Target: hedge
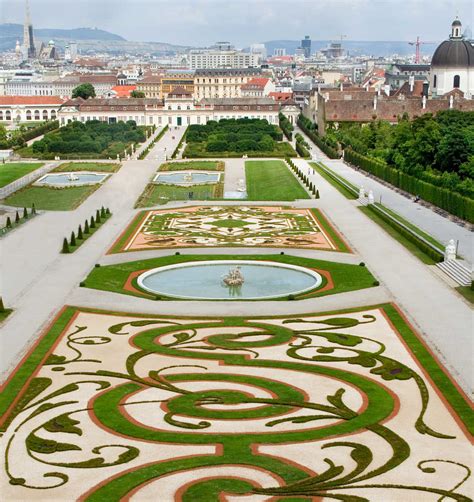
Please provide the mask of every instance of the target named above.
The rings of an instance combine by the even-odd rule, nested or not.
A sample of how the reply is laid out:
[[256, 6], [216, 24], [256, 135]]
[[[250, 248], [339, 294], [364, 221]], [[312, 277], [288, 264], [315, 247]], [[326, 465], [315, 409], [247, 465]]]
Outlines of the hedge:
[[382, 219], [391, 226], [397, 230], [404, 237], [408, 240], [413, 243], [423, 252], [431, 258], [436, 262], [441, 262], [445, 259], [443, 253], [437, 251], [427, 244], [415, 234], [411, 231], [408, 230], [393, 218], [388, 215], [373, 204], [368, 204], [366, 207], [373, 212], [377, 214], [378, 217]]
[[289, 141], [292, 141], [292, 131], [294, 130], [293, 126], [288, 119], [284, 114], [280, 112], [279, 115], [279, 125], [281, 129]]
[[421, 180], [415, 177], [397, 169], [388, 166], [383, 160], [370, 158], [353, 151], [352, 149], [346, 148], [344, 152], [344, 157], [346, 161], [386, 181], [392, 185], [413, 195], [417, 195], [422, 199], [442, 209], [471, 223], [474, 223], [474, 200], [462, 196], [445, 188], [439, 187]]
[[317, 133], [316, 129], [309, 129], [307, 126], [308, 122], [310, 122], [307, 118], [300, 116], [298, 119], [298, 125], [303, 132], [331, 159], [339, 159], [341, 156], [337, 150], [325, 143], [323, 139]]

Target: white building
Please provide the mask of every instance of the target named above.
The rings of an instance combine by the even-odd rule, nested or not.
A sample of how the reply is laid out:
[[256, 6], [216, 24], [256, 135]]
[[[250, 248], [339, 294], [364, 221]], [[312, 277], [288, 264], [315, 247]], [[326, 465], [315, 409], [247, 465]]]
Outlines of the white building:
[[253, 53], [247, 53], [235, 50], [227, 43], [217, 43], [216, 48], [204, 50], [191, 50], [188, 55], [188, 63], [190, 69], [205, 69], [228, 68], [241, 68], [256, 67], [259, 63], [260, 55]]
[[459, 89], [463, 93], [465, 98], [472, 99], [474, 95], [474, 52], [473, 41], [463, 37], [461, 22], [456, 18], [452, 25], [451, 35], [448, 40], [443, 41], [438, 47], [433, 55], [431, 64], [430, 85], [431, 91], [433, 96], [441, 96], [455, 89]]
[[59, 109], [65, 101], [57, 96], [0, 96], [0, 122], [21, 122], [54, 120], [57, 118]]
[[278, 124], [279, 104], [269, 98], [206, 99], [196, 103], [191, 95], [180, 92], [176, 94], [170, 93], [166, 99], [108, 99], [91, 99], [86, 100], [78, 99], [70, 100], [63, 104], [59, 111], [59, 119], [62, 126], [72, 121], [81, 121], [98, 120], [112, 123], [120, 121], [134, 120], [138, 125], [154, 125], [158, 127], [171, 126], [185, 126], [193, 124], [204, 124], [211, 120], [217, 120], [235, 118], [255, 118], [264, 119], [273, 124]]

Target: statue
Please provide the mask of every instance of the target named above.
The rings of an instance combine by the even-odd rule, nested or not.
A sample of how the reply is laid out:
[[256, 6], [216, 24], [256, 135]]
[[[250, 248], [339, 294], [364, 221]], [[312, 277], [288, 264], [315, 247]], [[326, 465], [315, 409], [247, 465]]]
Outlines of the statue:
[[374, 202], [374, 195], [372, 190], [369, 190], [368, 199], [368, 204], [373, 204]]
[[363, 186], [360, 186], [359, 191], [359, 199], [364, 199], [365, 197], [365, 190]]
[[193, 174], [190, 172], [186, 172], [183, 176], [183, 180], [187, 182], [189, 182], [193, 181]]
[[68, 181], [74, 182], [72, 181], [78, 181], [79, 179], [79, 177], [75, 175], [71, 172], [68, 175]]
[[456, 244], [453, 238], [448, 243], [445, 249], [444, 257], [445, 261], [449, 261], [457, 259], [456, 258]]
[[246, 182], [242, 179], [239, 179], [238, 182], [237, 190], [240, 192], [244, 192], [246, 188], [245, 183]]
[[228, 274], [223, 277], [223, 281], [225, 285], [230, 287], [241, 286], [244, 282], [244, 278], [240, 270], [240, 266], [236, 266], [235, 268], [230, 268]]

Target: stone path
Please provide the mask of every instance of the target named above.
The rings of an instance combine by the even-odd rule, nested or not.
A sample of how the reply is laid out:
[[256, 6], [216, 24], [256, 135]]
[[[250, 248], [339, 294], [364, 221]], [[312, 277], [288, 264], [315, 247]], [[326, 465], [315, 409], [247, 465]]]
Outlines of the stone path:
[[224, 193], [229, 192], [238, 192], [239, 184], [239, 180], [243, 180], [244, 184], [243, 186], [246, 187], [245, 166], [245, 159], [239, 158], [237, 159], [225, 159], [225, 170], [224, 189]]
[[[291, 306], [283, 302], [259, 302], [231, 304], [199, 302], [151, 302], [141, 299], [77, 288], [78, 283], [86, 276], [96, 262], [116, 259], [102, 256], [136, 214], [133, 204], [158, 166], [152, 154], [149, 160], [125, 162], [121, 170], [116, 174], [75, 211], [47, 213], [16, 231], [3, 240], [3, 254], [2, 290], [6, 305], [16, 310], [0, 329], [1, 351], [0, 369], [4, 371], [9, 369], [64, 304], [99, 306], [125, 311], [130, 310], [158, 313], [167, 312], [176, 304], [176, 311], [206, 315], [229, 313], [271, 315], [308, 310], [317, 311], [388, 301], [392, 298], [409, 314], [409, 318], [447, 365], [464, 388], [470, 390], [472, 381], [472, 312], [468, 305], [435, 274], [354, 207], [353, 203], [349, 201], [316, 173], [312, 178], [321, 193], [321, 199], [295, 202], [295, 207], [320, 207], [356, 252], [355, 259], [366, 261], [370, 269], [381, 282], [382, 287], [313, 300], [308, 303], [292, 302]], [[61, 240], [101, 206], [109, 206], [114, 216], [88, 241], [72, 255], [59, 255]], [[182, 129], [167, 132], [154, 148], [152, 153], [163, 151], [164, 144], [169, 152], [178, 141]], [[307, 172], [308, 163], [300, 158], [296, 163]], [[224, 251], [206, 249], [207, 253], [236, 252], [235, 248]], [[139, 254], [126, 254], [127, 259], [133, 260]], [[179, 202], [166, 207], [179, 207], [187, 204]], [[145, 256], [160, 256], [160, 251], [155, 251]], [[263, 252], [256, 249], [245, 249], [250, 253]]]
[[470, 264], [474, 263], [474, 234], [467, 227], [462, 227], [456, 223], [436, 213], [430, 209], [415, 203], [395, 191], [372, 178], [346, 164], [341, 160], [334, 160], [330, 159], [306, 137], [298, 127], [296, 131], [305, 136], [314, 158], [324, 163], [331, 169], [356, 186], [362, 186], [367, 190], [373, 190], [375, 200], [379, 201], [382, 197], [382, 203], [387, 207], [395, 211], [415, 225], [445, 244], [451, 239], [459, 241], [459, 252]]

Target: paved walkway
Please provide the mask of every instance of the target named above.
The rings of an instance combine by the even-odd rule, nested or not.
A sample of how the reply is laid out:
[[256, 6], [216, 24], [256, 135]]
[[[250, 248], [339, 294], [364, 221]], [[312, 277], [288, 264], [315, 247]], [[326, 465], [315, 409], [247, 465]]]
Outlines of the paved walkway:
[[155, 145], [150, 151], [145, 160], [153, 161], [151, 160], [158, 161], [161, 163], [166, 160], [170, 160], [173, 153], [180, 141], [186, 130], [186, 127], [172, 127], [167, 130], [163, 136]]
[[[372, 271], [391, 292], [396, 302], [405, 311], [412, 322], [457, 378], [460, 384], [466, 389], [473, 389], [473, 367], [472, 363], [473, 345], [473, 310], [429, 267], [424, 265], [406, 249], [360, 211], [355, 209], [356, 203], [345, 198], [331, 185], [316, 173], [310, 176], [310, 180], [318, 187], [321, 197], [317, 202], [348, 241], [351, 246], [362, 255]], [[295, 163], [304, 173], [308, 173], [308, 162], [302, 159], [294, 159]]]
[[[16, 310], [0, 329], [1, 350], [0, 359], [0, 371], [8, 370], [50, 321], [55, 313], [65, 304], [109, 308], [115, 310], [208, 315], [225, 314], [254, 315], [272, 315], [345, 308], [394, 300], [408, 313], [411, 321], [447, 365], [463, 387], [470, 390], [472, 381], [472, 312], [468, 305], [435, 274], [358, 210], [334, 188], [317, 174], [311, 176], [321, 194], [321, 199], [295, 202], [298, 207], [321, 207], [357, 253], [351, 260], [364, 260], [381, 283], [381, 287], [305, 301], [291, 302], [157, 302], [112, 293], [93, 291], [76, 287], [97, 262], [110, 262], [120, 257], [103, 257], [106, 251], [137, 212], [132, 206], [157, 167], [156, 159], [151, 156], [150, 160], [125, 162], [121, 170], [117, 173], [74, 212], [46, 213], [4, 239], [2, 289], [7, 304]], [[59, 255], [61, 240], [101, 206], [109, 206], [113, 213], [112, 218], [76, 252], [70, 255]], [[171, 149], [179, 140], [177, 130], [166, 133], [153, 150]], [[237, 252], [237, 249], [205, 249], [211, 253]], [[124, 258], [132, 260], [142, 257], [142, 253], [127, 253]], [[308, 171], [308, 163], [301, 159], [295, 161], [304, 171]], [[148, 257], [169, 253], [169, 251], [146, 252]], [[173, 207], [187, 205], [182, 202], [167, 205]], [[263, 252], [256, 249], [245, 249], [250, 253]], [[311, 252], [310, 256], [322, 257], [321, 253]], [[186, 250], [185, 253], [195, 253], [199, 250]], [[265, 254], [276, 250], [264, 249]], [[202, 204], [193, 200], [192, 205]]]
[[245, 159], [239, 158], [234, 159], [225, 159], [225, 171], [224, 188], [224, 192], [238, 192], [239, 186], [239, 181], [242, 179], [244, 190], [246, 186], [245, 167]]
[[453, 239], [459, 241], [459, 252], [470, 264], [474, 263], [474, 234], [468, 228], [462, 227], [456, 223], [436, 213], [430, 209], [415, 203], [401, 194], [359, 171], [347, 165], [341, 160], [334, 160], [330, 159], [306, 137], [298, 127], [296, 131], [305, 136], [310, 147], [314, 158], [323, 162], [331, 169], [356, 186], [362, 186], [367, 190], [373, 190], [375, 200], [379, 201], [382, 197], [382, 203], [387, 207], [393, 210], [444, 244]]

